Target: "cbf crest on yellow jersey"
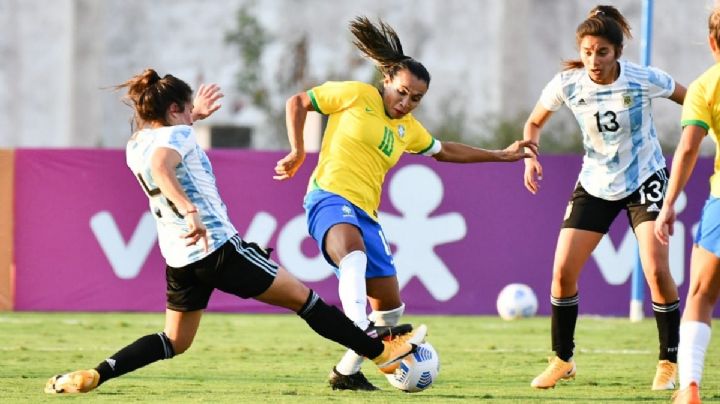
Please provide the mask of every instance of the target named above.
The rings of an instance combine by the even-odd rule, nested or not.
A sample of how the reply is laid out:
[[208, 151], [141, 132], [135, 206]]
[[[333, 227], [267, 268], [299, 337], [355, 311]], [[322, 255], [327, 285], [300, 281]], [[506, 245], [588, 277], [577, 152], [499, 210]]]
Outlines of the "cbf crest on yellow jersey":
[[308, 94], [315, 110], [329, 117], [322, 144], [318, 164], [314, 171], [309, 184], [309, 191], [319, 188], [342, 196], [376, 219], [384, 178], [388, 171], [396, 164], [403, 152], [424, 153], [434, 150], [435, 139], [410, 113], [399, 119], [392, 119], [386, 115], [381, 94], [374, 86], [360, 82], [327, 82], [309, 90]]

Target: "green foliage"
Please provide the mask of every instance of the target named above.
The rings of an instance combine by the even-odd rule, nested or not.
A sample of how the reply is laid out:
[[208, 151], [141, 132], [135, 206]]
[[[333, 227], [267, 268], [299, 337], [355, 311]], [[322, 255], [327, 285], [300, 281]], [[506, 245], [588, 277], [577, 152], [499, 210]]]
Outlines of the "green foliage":
[[456, 97], [448, 96], [440, 102], [440, 109], [437, 115], [440, 117], [430, 130], [434, 137], [441, 141], [447, 141], [460, 142], [477, 146], [476, 139], [466, 139], [463, 135], [467, 135], [466, 130], [467, 114], [465, 108], [462, 107]]
[[237, 86], [240, 91], [250, 97], [253, 103], [261, 108], [268, 108], [269, 101], [267, 91], [262, 82], [262, 68], [261, 61], [265, 46], [270, 42], [270, 36], [260, 23], [251, 13], [252, 4], [247, 4], [239, 8], [236, 14], [236, 30], [226, 33], [225, 42], [237, 46], [242, 66], [237, 75]]
[[[540, 150], [541, 154], [557, 154], [582, 153], [583, 149], [582, 144], [582, 136], [579, 129], [575, 123], [565, 124], [564, 120], [559, 119], [555, 122], [549, 123], [542, 131], [540, 141]], [[490, 117], [485, 120], [488, 124], [479, 144], [480, 147], [495, 149], [503, 148], [510, 144], [516, 140], [522, 139], [523, 135], [523, 129], [528, 116], [530, 112], [520, 112], [513, 117], [507, 118]]]
[[[356, 392], [332, 391], [326, 381], [327, 374], [345, 350], [317, 336], [295, 315], [253, 315], [208, 313], [204, 317], [194, 344], [188, 352], [170, 360], [161, 361], [106, 383], [97, 390], [84, 396], [58, 397], [44, 395], [42, 389], [47, 378], [60, 372], [92, 367], [138, 337], [156, 332], [163, 327], [163, 314], [115, 313], [1, 313], [0, 318], [0, 389], [3, 403], [35, 403], [80, 400], [87, 402], [189, 403], [194, 402], [223, 403], [396, 403], [469, 403], [482, 402], [505, 403], [631, 403], [635, 402], [668, 403], [671, 393], [649, 390], [657, 359], [657, 332], [653, 318], [634, 324], [622, 318], [579, 317], [576, 334], [578, 375], [576, 380], [562, 383], [555, 389], [543, 391], [529, 388], [530, 380], [544, 369], [550, 346], [549, 318], [541, 317], [510, 322], [487, 316], [408, 316], [403, 319], [416, 324], [425, 323], [429, 328], [429, 339], [438, 351], [441, 359], [441, 373], [435, 385], [427, 391], [416, 394], [405, 394], [391, 388], [370, 362], [362, 368], [370, 381], [383, 389], [378, 392]], [[720, 367], [714, 366], [720, 359], [718, 343], [709, 346], [702, 392], [705, 401], [720, 400]]]
[[291, 63], [280, 63], [275, 71], [265, 71], [263, 67], [263, 57], [268, 44], [274, 40], [273, 36], [261, 23], [253, 13], [254, 2], [250, 2], [239, 8], [236, 14], [236, 28], [225, 35], [226, 43], [237, 48], [241, 65], [236, 77], [236, 85], [241, 94], [249, 99], [250, 103], [261, 111], [268, 126], [268, 132], [263, 136], [276, 138], [278, 143], [287, 142], [284, 117], [285, 109], [285, 102], [288, 97], [304, 88], [309, 80], [306, 78], [308, 45], [306, 35], [300, 33], [290, 42], [285, 44], [287, 49], [283, 52]]
[[[465, 108], [453, 97], [447, 97], [441, 104], [440, 110], [437, 115], [439, 118], [430, 129], [434, 136], [443, 141], [454, 141], [488, 149], [502, 149], [523, 137], [523, 129], [529, 112], [522, 111], [510, 117], [503, 117], [496, 115], [489, 115], [482, 118], [477, 126], [481, 128], [480, 133], [473, 134], [468, 131], [468, 115]], [[544, 127], [541, 136], [541, 154], [556, 154], [583, 153], [582, 138], [580, 131], [575, 122], [560, 117]]]

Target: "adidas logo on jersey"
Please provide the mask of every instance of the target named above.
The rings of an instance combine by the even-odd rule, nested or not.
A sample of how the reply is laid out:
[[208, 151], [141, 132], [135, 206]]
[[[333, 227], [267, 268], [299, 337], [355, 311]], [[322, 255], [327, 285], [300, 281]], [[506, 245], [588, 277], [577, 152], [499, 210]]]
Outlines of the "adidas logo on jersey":
[[655, 202], [649, 206], [648, 207], [646, 211], [649, 212], [659, 212], [660, 210], [660, 209]]
[[582, 98], [577, 102], [578, 107], [579, 106], [584, 105], [587, 105], [586, 101]]

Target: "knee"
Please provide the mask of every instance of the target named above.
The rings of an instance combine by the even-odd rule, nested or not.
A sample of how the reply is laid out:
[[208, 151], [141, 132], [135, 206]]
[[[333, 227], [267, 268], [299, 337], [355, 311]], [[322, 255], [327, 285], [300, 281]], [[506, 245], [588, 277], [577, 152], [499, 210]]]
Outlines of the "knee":
[[553, 273], [552, 286], [553, 290], [563, 291], [561, 292], [572, 291], [575, 287], [575, 280], [572, 278], [564, 274], [563, 271], [557, 271]]
[[696, 288], [690, 290], [688, 298], [689, 300], [693, 300], [697, 304], [704, 307], [714, 307], [714, 306], [718, 299], [718, 293], [720, 293], [720, 290], [715, 290], [718, 288], [711, 288], [706, 285], [700, 285]]
[[[654, 294], [657, 294], [668, 297], [677, 298], [677, 288], [668, 266], [659, 266], [655, 265], [648, 268], [644, 268], [645, 275], [647, 282]], [[665, 296], [667, 295], [673, 295], [671, 296]]]

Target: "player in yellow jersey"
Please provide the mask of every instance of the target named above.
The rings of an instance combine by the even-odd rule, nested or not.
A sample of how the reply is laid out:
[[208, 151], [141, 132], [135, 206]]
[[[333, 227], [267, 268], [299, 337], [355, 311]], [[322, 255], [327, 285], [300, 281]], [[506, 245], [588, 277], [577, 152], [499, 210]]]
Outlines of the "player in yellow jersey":
[[695, 239], [692, 253], [690, 283], [680, 327], [680, 340], [678, 351], [679, 390], [675, 396], [674, 403], [700, 403], [699, 387], [701, 380], [706, 350], [710, 341], [711, 331], [710, 326], [713, 309], [720, 294], [720, 17], [720, 8], [716, 8], [711, 14], [709, 20], [709, 45], [716, 64], [707, 70], [689, 86], [683, 107], [681, 123], [683, 127], [682, 137], [674, 155], [666, 200], [655, 223], [655, 235], [662, 243], [667, 245], [676, 219], [674, 204], [693, 171], [699, 152], [701, 141], [709, 132], [716, 143], [716, 154], [713, 174], [710, 179], [710, 195], [704, 206]]
[[[431, 75], [420, 62], [404, 54], [400, 41], [393, 28], [381, 21], [376, 25], [364, 17], [359, 17], [350, 23], [350, 30], [355, 38], [354, 43], [363, 54], [375, 63], [384, 77], [380, 88], [357, 82], [328, 82], [290, 97], [286, 104], [286, 120], [291, 152], [277, 163], [275, 179], [286, 180], [294, 175], [305, 159], [303, 144], [303, 126], [308, 111], [316, 111], [329, 116], [317, 165], [311, 177], [304, 205], [307, 215], [309, 232], [317, 242], [326, 260], [335, 267], [339, 282], [339, 294], [345, 314], [360, 327], [370, 334], [397, 324], [404, 310], [390, 250], [377, 219], [377, 213], [383, 181], [388, 171], [396, 164], [403, 152], [428, 155], [439, 161], [463, 163], [515, 161], [537, 155], [536, 144], [531, 141], [516, 141], [504, 150], [486, 150], [452, 142], [439, 142], [411, 114], [427, 93]], [[360, 372], [362, 358], [349, 350], [331, 373], [329, 382], [334, 389], [377, 390]], [[366, 310], [368, 299], [373, 310], [369, 317]]]

